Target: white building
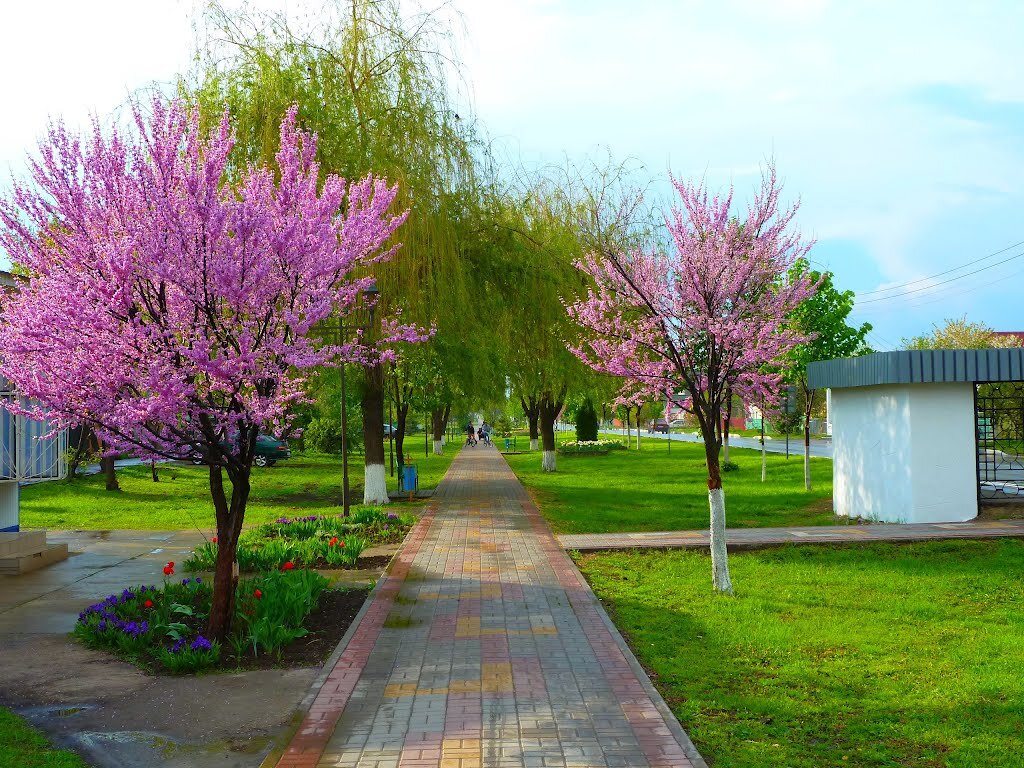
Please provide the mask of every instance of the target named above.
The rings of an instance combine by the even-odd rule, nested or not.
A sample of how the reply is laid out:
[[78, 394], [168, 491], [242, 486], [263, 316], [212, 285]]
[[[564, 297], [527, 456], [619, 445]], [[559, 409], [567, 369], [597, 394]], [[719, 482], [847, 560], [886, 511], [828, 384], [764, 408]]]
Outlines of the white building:
[[[997, 429], [979, 430], [979, 425], [993, 420], [978, 409], [978, 385], [1024, 381], [1024, 348], [992, 350], [930, 350], [889, 352], [810, 364], [808, 374], [810, 387], [830, 389], [830, 416], [833, 437], [834, 511], [842, 516], [892, 522], [953, 522], [973, 519], [978, 514], [979, 498], [987, 501], [1014, 500], [1018, 492], [1024, 500], [1024, 482], [1016, 484], [1019, 445], [1024, 434], [999, 434]], [[1003, 430], [1019, 430], [1018, 419], [996, 419]], [[1017, 395], [1013, 407], [1024, 410]], [[1003, 408], [994, 397], [993, 402], [992, 409]]]

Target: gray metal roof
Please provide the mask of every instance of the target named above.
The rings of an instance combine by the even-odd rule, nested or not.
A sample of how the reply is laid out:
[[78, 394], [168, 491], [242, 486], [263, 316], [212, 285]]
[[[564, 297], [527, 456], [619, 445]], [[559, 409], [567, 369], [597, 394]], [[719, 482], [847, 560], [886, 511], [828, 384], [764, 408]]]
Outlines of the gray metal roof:
[[1024, 348], [1004, 349], [930, 350], [920, 350], [881, 352], [863, 356], [810, 363], [808, 367], [808, 383], [811, 388], [840, 388], [891, 384], [1018, 381], [1024, 381]]

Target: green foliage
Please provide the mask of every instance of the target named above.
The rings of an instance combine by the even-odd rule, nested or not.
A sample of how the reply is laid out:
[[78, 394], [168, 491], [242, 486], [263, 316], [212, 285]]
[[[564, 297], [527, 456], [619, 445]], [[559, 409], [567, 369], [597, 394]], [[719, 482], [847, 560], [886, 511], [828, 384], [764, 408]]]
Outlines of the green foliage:
[[721, 471], [726, 472], [734, 472], [739, 470], [740, 466], [735, 462], [730, 460], [728, 461], [723, 461], [721, 464]]
[[340, 418], [325, 418], [317, 417], [310, 421], [303, 434], [304, 446], [306, 450], [326, 454], [341, 454], [342, 447]]
[[330, 583], [314, 571], [300, 570], [286, 572], [270, 572], [245, 582], [239, 587], [237, 611], [242, 625], [235, 633], [236, 639], [231, 641], [233, 646], [244, 638], [245, 645], [251, 647], [254, 656], [262, 653], [278, 653], [289, 643], [308, 634], [301, 622], [317, 607], [320, 596]]
[[[338, 516], [311, 516], [293, 519], [285, 518], [245, 531], [240, 538], [237, 553], [238, 568], [245, 572], [275, 571], [288, 563], [300, 568], [331, 567], [338, 568], [355, 566], [360, 555], [368, 546], [401, 541], [415, 521], [413, 515], [388, 513], [379, 508], [360, 508], [348, 519]], [[208, 571], [213, 569], [217, 554], [217, 545], [211, 542], [197, 546], [183, 566], [192, 571]]]
[[576, 437], [578, 442], [585, 442], [596, 441], [598, 438], [598, 417], [593, 403], [589, 398], [585, 398], [575, 414], [575, 427]]
[[807, 364], [813, 362], [866, 354], [872, 351], [865, 340], [872, 327], [868, 322], [856, 327], [847, 324], [855, 302], [855, 294], [852, 290], [840, 291], [834, 286], [832, 273], [811, 270], [807, 259], [800, 259], [792, 266], [791, 276], [809, 275], [812, 281], [819, 282], [816, 293], [802, 302], [790, 317], [794, 328], [798, 333], [814, 337], [804, 343], [796, 346], [787, 357], [792, 367], [788, 373], [790, 381], [797, 383], [806, 391]]
[[85, 762], [74, 752], [52, 748], [44, 736], [28, 725], [21, 717], [6, 709], [0, 707], [0, 765], [24, 768], [88, 768]]
[[[199, 578], [187, 578], [177, 582], [167, 582], [162, 587], [142, 586], [112, 595], [83, 612], [72, 633], [88, 647], [111, 651], [124, 658], [146, 666], [156, 663], [172, 674], [191, 673], [215, 666], [220, 662], [222, 649], [219, 643], [206, 640], [202, 635], [210, 614], [212, 591], [210, 585]], [[314, 571], [301, 570], [277, 571], [240, 581], [237, 592], [234, 625], [236, 629], [229, 642], [240, 664], [242, 654], [250, 649], [254, 655], [269, 652], [279, 653], [284, 646], [307, 633], [301, 625], [315, 608], [329, 581]]]
[[1020, 736], [1024, 731], [1024, 679], [1019, 672], [1024, 653], [1024, 581], [1024, 541], [1002, 540], [796, 547], [730, 554], [730, 568], [738, 589], [736, 598], [722, 598], [708, 590], [708, 556], [697, 552], [622, 552], [582, 556], [578, 561], [586, 577], [702, 754], [714, 765], [735, 768], [849, 766], [945, 766], [993, 768], [1022, 765]]
[[216, 641], [211, 641], [210, 648], [193, 649], [185, 645], [178, 651], [163, 647], [158, 647], [154, 653], [155, 658], [170, 674], [189, 674], [213, 667], [219, 662], [221, 654], [221, 644]]
[[[589, 533], [707, 529], [709, 517], [706, 467], [703, 444], [673, 442], [669, 453], [668, 440], [646, 440], [642, 450], [616, 450], [596, 460], [566, 460], [557, 473], [544, 473], [529, 454], [505, 456], [509, 464], [521, 481], [535, 494], [542, 513], [556, 533]], [[727, 493], [728, 527], [751, 527], [828, 524], [836, 520], [831, 510], [831, 460], [811, 457], [811, 465], [822, 480], [810, 493], [803, 490], [802, 461], [777, 454], [767, 454], [769, 483], [760, 483], [760, 451], [731, 447], [729, 456], [741, 469], [731, 477]]]
[[928, 333], [902, 340], [903, 346], [907, 349], [917, 350], [936, 349], [978, 349], [1022, 347], [1022, 340], [1016, 337], [996, 335], [993, 329], [984, 323], [968, 321], [964, 315], [960, 318], [946, 319], [943, 325], [933, 324], [932, 331]]

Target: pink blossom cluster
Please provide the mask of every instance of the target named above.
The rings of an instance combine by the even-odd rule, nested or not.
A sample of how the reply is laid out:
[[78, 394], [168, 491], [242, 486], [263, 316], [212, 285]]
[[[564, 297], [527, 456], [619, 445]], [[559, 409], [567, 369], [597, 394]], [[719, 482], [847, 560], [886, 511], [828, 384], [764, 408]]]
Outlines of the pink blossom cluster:
[[236, 167], [229, 113], [208, 134], [201, 131], [199, 112], [155, 99], [146, 111], [134, 105], [134, 131], [94, 123], [88, 136], [72, 135], [61, 122], [51, 126], [30, 164], [30, 178], [0, 202], [0, 243], [30, 278], [21, 291], [4, 298], [0, 323], [0, 373], [40, 405], [32, 412], [62, 426], [89, 422], [109, 446], [147, 456], [184, 457], [198, 450], [213, 456], [233, 434], [287, 430], [292, 406], [303, 399], [306, 376], [312, 367], [349, 361], [369, 363], [391, 356], [394, 342], [422, 340], [427, 333], [396, 318], [383, 319], [371, 345], [358, 335], [338, 345], [316, 342], [315, 325], [354, 312], [371, 280], [368, 268], [391, 257], [398, 245], [388, 243], [408, 213], [389, 213], [397, 188], [373, 176], [351, 184], [333, 174], [319, 180], [315, 138], [297, 129], [294, 106], [282, 121], [276, 167]]
[[577, 265], [594, 282], [584, 299], [567, 304], [567, 310], [584, 331], [582, 341], [569, 347], [578, 357], [598, 371], [624, 378], [619, 401], [630, 405], [646, 397], [680, 395], [685, 410], [722, 404], [727, 389], [752, 402], [777, 400], [786, 351], [807, 339], [787, 327], [787, 315], [817, 288], [805, 279], [787, 277], [792, 264], [812, 246], [789, 228], [798, 206], [780, 209], [780, 188], [773, 168], [769, 169], [745, 216], [734, 211], [732, 190], [721, 196], [710, 196], [705, 187], [671, 179], [681, 202], [665, 220], [672, 246], [668, 253], [657, 249], [591, 254]]

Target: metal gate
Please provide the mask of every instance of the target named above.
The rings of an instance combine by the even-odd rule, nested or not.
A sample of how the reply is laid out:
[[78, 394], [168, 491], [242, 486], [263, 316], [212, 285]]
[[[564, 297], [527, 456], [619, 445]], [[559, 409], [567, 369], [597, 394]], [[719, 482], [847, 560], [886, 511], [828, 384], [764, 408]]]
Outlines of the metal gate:
[[975, 397], [978, 492], [979, 502], [983, 504], [1004, 503], [1024, 503], [1024, 384], [1017, 381], [976, 385]]

